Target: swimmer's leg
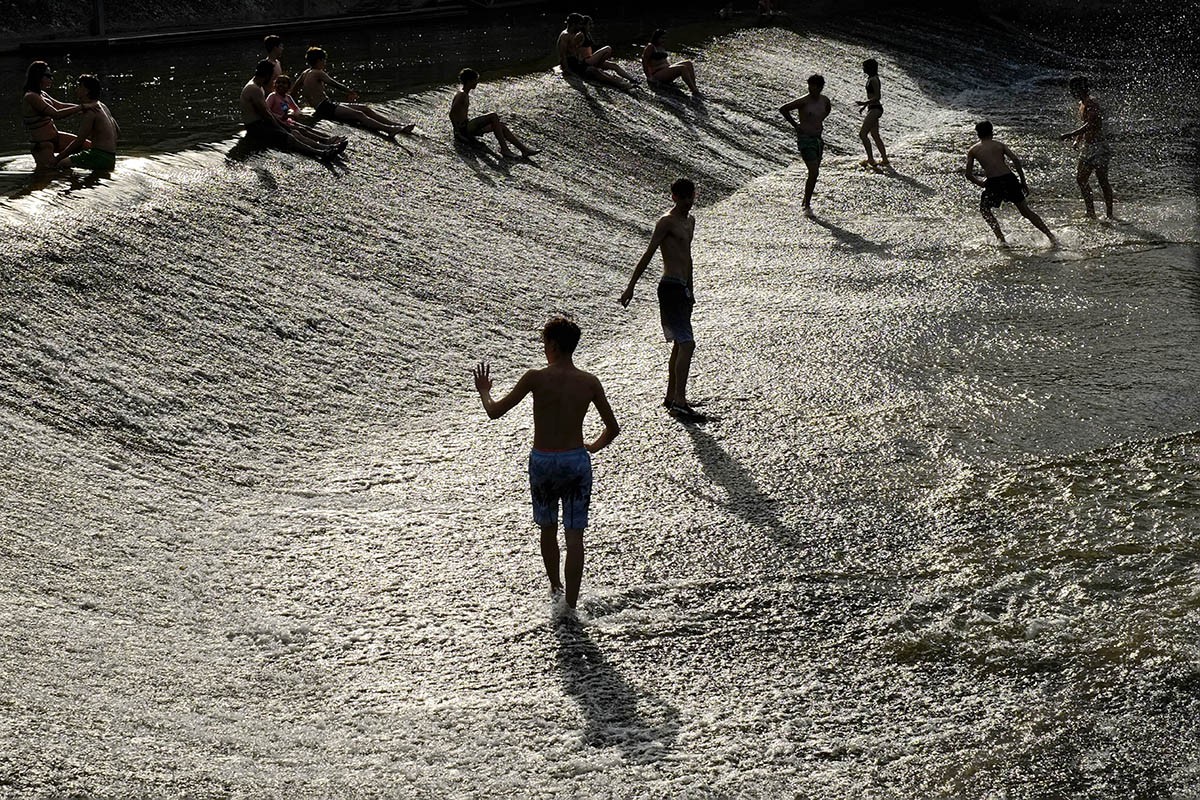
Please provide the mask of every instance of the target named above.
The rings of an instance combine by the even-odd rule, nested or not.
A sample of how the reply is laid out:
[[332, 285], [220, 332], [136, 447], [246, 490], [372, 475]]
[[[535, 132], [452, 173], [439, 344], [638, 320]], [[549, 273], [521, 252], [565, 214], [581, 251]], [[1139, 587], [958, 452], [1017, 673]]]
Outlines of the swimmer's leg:
[[805, 184], [804, 197], [802, 208], [807, 211], [811, 211], [811, 201], [819, 175], [820, 163], [820, 159], [810, 159], [802, 156], [808, 172], [808, 176]]
[[983, 217], [993, 231], [1000, 242], [1007, 242], [994, 214], [989, 206], [985, 205], [981, 205], [980, 210]]
[[666, 397], [670, 404], [688, 406], [686, 391], [690, 370], [690, 366], [695, 348], [695, 342], [675, 342], [673, 346], [669, 364], [669, 376]]
[[1110, 219], [1114, 219], [1113, 200], [1113, 195], [1112, 188], [1108, 179], [1108, 166], [1096, 166], [1095, 172], [1104, 199], [1106, 210], [1106, 216]]
[[567, 550], [564, 566], [566, 580], [565, 595], [566, 602], [569, 607], [575, 609], [579, 595], [584, 565], [583, 529], [565, 529], [564, 534]]
[[1039, 215], [1028, 207], [1027, 203], [1021, 202], [1016, 204], [1019, 211], [1022, 215], [1031, 222], [1053, 242], [1056, 241], [1054, 236]]
[[[552, 590], [563, 588], [560, 570], [560, 553], [557, 538], [557, 522], [541, 525], [540, 549], [545, 568]], [[579, 589], [576, 585], [576, 595]]]
[[1086, 213], [1088, 217], [1095, 217], [1094, 200], [1089, 181], [1094, 167], [1080, 159], [1078, 166], [1077, 175], [1077, 182], [1084, 200], [1086, 209]]

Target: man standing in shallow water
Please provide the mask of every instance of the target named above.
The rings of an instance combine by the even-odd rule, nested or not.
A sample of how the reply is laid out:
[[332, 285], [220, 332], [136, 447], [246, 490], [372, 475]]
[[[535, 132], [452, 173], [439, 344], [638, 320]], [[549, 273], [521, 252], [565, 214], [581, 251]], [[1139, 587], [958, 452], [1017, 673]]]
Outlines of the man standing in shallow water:
[[1103, 112], [1098, 100], [1090, 95], [1087, 79], [1081, 76], [1070, 78], [1069, 86], [1071, 93], [1079, 102], [1079, 117], [1082, 124], [1077, 129], [1061, 134], [1060, 140], [1074, 139], [1075, 146], [1080, 150], [1077, 168], [1077, 181], [1084, 199], [1087, 217], [1095, 218], [1094, 198], [1090, 185], [1091, 173], [1095, 172], [1105, 202], [1106, 216], [1110, 220], [1114, 218], [1112, 189], [1108, 179], [1108, 169], [1111, 152], [1102, 130]]
[[662, 247], [663, 275], [658, 286], [660, 316], [665, 338], [673, 343], [669, 364], [668, 384], [663, 405], [673, 412], [695, 418], [697, 414], [688, 401], [686, 390], [695, 344], [691, 321], [694, 302], [691, 246], [695, 229], [695, 219], [690, 214], [696, 195], [695, 185], [689, 178], [679, 178], [670, 186], [674, 205], [670, 211], [659, 218], [646, 251], [636, 266], [625, 291], [618, 300], [626, 308], [632, 300], [635, 286], [657, 250]]
[[[780, 107], [779, 111], [796, 131], [798, 149], [807, 169], [808, 174], [805, 186], [802, 210], [805, 216], [812, 216], [811, 201], [817, 180], [824, 147], [823, 138], [823, 122], [831, 114], [831, 101], [821, 93], [826, 82], [821, 74], [813, 74], [807, 80], [808, 92], [799, 98]], [[792, 117], [792, 111], [798, 112], [799, 120]]]
[[[566, 581], [565, 601], [572, 610], [576, 607], [584, 564], [583, 532], [587, 525], [592, 483], [591, 454], [603, 449], [619, 434], [619, 427], [598, 378], [574, 366], [572, 356], [581, 335], [580, 328], [567, 317], [557, 316], [548, 321], [542, 332], [547, 367], [526, 371], [509, 394], [497, 401], [491, 398], [492, 383], [489, 364], [481, 362], [474, 370], [475, 386], [490, 420], [498, 418], [517, 405], [527, 394], [533, 394], [534, 436], [529, 461], [529, 473], [534, 519], [541, 529], [540, 547], [553, 598], [563, 594], [557, 537], [558, 507], [561, 500], [567, 553], [564, 565]], [[594, 404], [606, 428], [592, 443], [584, 445], [582, 425], [589, 407]]]

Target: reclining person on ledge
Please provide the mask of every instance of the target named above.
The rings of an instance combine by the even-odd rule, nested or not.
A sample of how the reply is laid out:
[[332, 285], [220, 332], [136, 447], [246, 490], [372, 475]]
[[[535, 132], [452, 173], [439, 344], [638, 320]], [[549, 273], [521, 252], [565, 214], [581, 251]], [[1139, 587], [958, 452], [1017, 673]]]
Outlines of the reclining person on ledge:
[[[299, 90], [314, 109], [313, 120], [328, 120], [350, 123], [383, 133], [392, 139], [398, 134], [410, 134], [414, 128], [414, 124], [404, 124], [385, 117], [365, 104], [357, 103], [358, 92], [336, 81], [326, 72], [327, 58], [326, 51], [319, 47], [309, 47], [306, 53], [306, 62], [309, 66], [295, 81], [293, 91]], [[326, 97], [326, 85], [344, 90], [347, 94], [347, 102], [337, 103]]]

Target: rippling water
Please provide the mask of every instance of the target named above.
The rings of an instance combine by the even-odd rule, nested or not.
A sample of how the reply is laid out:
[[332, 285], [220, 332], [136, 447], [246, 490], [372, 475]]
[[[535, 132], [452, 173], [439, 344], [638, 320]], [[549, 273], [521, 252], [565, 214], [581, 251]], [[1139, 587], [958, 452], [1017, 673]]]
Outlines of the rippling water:
[[[1052, 137], [1074, 119], [1064, 80], [1076, 68], [1055, 49], [994, 30], [905, 22], [828, 29], [707, 31], [693, 37], [706, 103], [669, 92], [632, 98], [541, 72], [489, 80], [475, 93], [475, 110], [499, 109], [544, 155], [526, 164], [449, 144], [446, 84], [383, 104], [419, 129], [397, 146], [355, 131], [349, 159], [330, 168], [289, 154], [248, 154], [234, 139], [123, 160], [111, 180], [12, 190], [0, 209], [1, 641], [0, 788], [16, 796], [82, 796], [1153, 797], [1193, 797], [1198, 771], [1200, 552], [1197, 548], [1200, 306], [1192, 147], [1177, 92], [1191, 76], [1124, 59], [1094, 81], [1112, 116], [1119, 225], [1087, 223], [1074, 187], [1072, 153]], [[541, 357], [537, 328], [555, 310], [576, 313], [584, 330], [578, 361], [603, 377], [624, 434], [598, 459], [580, 622], [555, 620], [547, 603], [522, 470], [531, 430], [527, 407], [489, 424], [470, 386], [470, 365], [488, 358], [503, 389]], [[695, 392], [714, 421], [685, 429], [660, 412], [666, 357], [650, 282], [626, 311], [615, 302], [678, 173], [698, 181]], [[998, 249], [976, 211], [978, 193], [956, 172], [982, 115], [1027, 162], [1035, 207], [1065, 244], [1054, 251], [1008, 207], [1000, 215], [1014, 248]], [[813, 222], [798, 215], [804, 172], [776, 109], [812, 70], [824, 71], [835, 107]], [[858, 167], [859, 62], [873, 54], [882, 63], [891, 174]]]

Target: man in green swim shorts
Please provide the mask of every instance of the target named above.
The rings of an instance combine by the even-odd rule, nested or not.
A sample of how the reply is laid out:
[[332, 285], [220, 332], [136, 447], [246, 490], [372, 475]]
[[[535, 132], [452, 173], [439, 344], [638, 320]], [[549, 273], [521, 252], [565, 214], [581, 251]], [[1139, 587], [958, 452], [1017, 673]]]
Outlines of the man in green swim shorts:
[[[780, 107], [780, 112], [796, 131], [798, 148], [808, 172], [802, 207], [805, 216], [812, 216], [811, 201], [817, 180], [824, 147], [822, 136], [824, 120], [831, 114], [831, 101], [821, 93], [826, 81], [821, 74], [813, 74], [807, 80], [808, 92], [799, 98]], [[798, 120], [791, 115], [793, 111], [797, 112]]]
[[77, 79], [76, 96], [84, 108], [80, 133], [72, 143], [59, 154], [58, 167], [72, 166], [94, 171], [110, 171], [115, 167], [116, 145], [120, 130], [106, 105], [99, 100], [101, 89], [99, 80], [93, 75], [84, 74]]

